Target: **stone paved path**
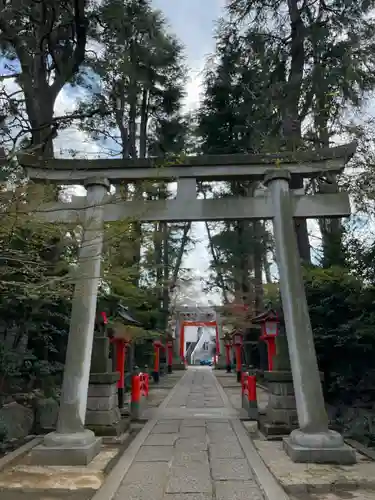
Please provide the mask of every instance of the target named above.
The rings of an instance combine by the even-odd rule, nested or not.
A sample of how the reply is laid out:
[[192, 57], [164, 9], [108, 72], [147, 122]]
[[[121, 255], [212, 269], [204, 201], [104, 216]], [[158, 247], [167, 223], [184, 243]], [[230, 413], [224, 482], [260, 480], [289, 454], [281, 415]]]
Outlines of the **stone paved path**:
[[179, 383], [170, 402], [156, 414], [156, 423], [138, 451], [116, 493], [113, 500], [265, 500], [256, 483], [251, 465], [247, 459], [234, 429], [233, 422], [238, 422], [236, 411], [222, 398], [212, 371], [208, 368], [189, 369]]

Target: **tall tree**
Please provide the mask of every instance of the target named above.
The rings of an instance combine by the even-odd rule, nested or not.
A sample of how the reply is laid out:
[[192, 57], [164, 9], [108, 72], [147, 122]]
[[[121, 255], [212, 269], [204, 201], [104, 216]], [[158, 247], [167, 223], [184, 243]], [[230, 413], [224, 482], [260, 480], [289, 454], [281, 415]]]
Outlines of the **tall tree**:
[[47, 0], [42, 2], [35, 0], [15, 1], [15, 0], [2, 1], [0, 12], [0, 39], [3, 61], [8, 71], [6, 77], [13, 80], [21, 88], [21, 93], [11, 92], [11, 97], [3, 85], [3, 119], [17, 120], [17, 136], [27, 135], [30, 146], [39, 148], [46, 156], [53, 157], [53, 140], [60, 125], [67, 120], [54, 117], [54, 108], [57, 97], [66, 83], [70, 82], [77, 73], [85, 57], [89, 19], [89, 2], [85, 0]]
[[[169, 155], [180, 155], [186, 148], [186, 141], [190, 120], [182, 114], [182, 99], [184, 95], [184, 80], [186, 72], [183, 62], [183, 48], [179, 42], [169, 31], [163, 15], [152, 7], [149, 0], [106, 0], [97, 7], [96, 13], [101, 23], [90, 34], [99, 48], [95, 56], [88, 59], [84, 73], [87, 78], [81, 78], [88, 91], [86, 100], [81, 105], [81, 112], [86, 115], [99, 106], [104, 112], [82, 121], [82, 129], [111, 154], [129, 158], [152, 156], [165, 157], [167, 162]], [[146, 224], [125, 221], [115, 250], [112, 245], [110, 251], [116, 254], [116, 266], [123, 265], [123, 272], [117, 273], [116, 283], [122, 287], [118, 279], [121, 274], [125, 284], [130, 278], [135, 289], [145, 283], [154, 288], [162, 310], [168, 310], [169, 286], [177, 279], [182, 257], [187, 245], [189, 226], [168, 225], [164, 223]], [[118, 195], [127, 199], [144, 199], [153, 200], [168, 197], [168, 185], [156, 182], [125, 184], [116, 187]], [[182, 238], [179, 248], [174, 241], [177, 236]]]
[[[348, 2], [344, 0], [330, 0], [315, 2], [307, 2], [299, 0], [272, 0], [266, 4], [259, 0], [233, 0], [229, 3], [228, 10], [233, 22], [243, 21], [241, 29], [246, 35], [266, 40], [267, 45], [276, 44], [280, 53], [277, 88], [271, 85], [271, 94], [275, 89], [277, 98], [274, 102], [281, 114], [280, 135], [287, 149], [329, 146], [334, 136], [340, 133], [350, 107], [359, 107], [363, 98], [374, 88], [374, 34], [375, 24], [371, 15], [375, 2]], [[338, 263], [342, 262], [341, 244], [342, 230], [339, 220], [320, 221], [326, 264], [331, 263], [334, 254]], [[296, 221], [299, 248], [302, 260], [309, 261], [309, 247], [306, 227], [302, 221]], [[295, 187], [303, 187], [301, 180], [295, 179]], [[336, 179], [330, 179], [333, 189], [337, 189]]]

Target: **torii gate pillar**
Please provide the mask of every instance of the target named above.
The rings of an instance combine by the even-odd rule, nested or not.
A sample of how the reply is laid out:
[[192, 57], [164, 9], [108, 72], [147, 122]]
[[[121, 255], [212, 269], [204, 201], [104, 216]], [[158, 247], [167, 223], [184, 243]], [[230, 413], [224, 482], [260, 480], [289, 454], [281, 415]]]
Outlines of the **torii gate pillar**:
[[303, 280], [292, 213], [292, 203], [289, 185], [291, 177], [289, 171], [278, 169], [270, 171], [266, 176], [265, 183], [270, 189], [274, 215], [273, 220], [276, 254], [280, 278], [280, 288], [292, 371], [299, 425], [299, 429], [293, 431], [284, 441], [284, 449], [294, 462], [302, 462], [352, 464], [356, 462], [355, 450], [343, 443], [343, 437], [338, 433], [328, 429], [328, 419], [325, 407], [317, 361], [312, 330]]
[[86, 180], [87, 195], [86, 199], [88, 208], [86, 210], [83, 240], [80, 251], [78, 272], [80, 277], [76, 282], [73, 299], [70, 325], [59, 413], [56, 431], [45, 436], [43, 443], [32, 450], [31, 455], [32, 462], [41, 465], [87, 465], [99, 453], [102, 439], [95, 436], [94, 432], [85, 428], [85, 422], [95, 319], [96, 315], [97, 295], [100, 278], [101, 258], [103, 242], [103, 200], [107, 193], [110, 185], [106, 179], [95, 179]]

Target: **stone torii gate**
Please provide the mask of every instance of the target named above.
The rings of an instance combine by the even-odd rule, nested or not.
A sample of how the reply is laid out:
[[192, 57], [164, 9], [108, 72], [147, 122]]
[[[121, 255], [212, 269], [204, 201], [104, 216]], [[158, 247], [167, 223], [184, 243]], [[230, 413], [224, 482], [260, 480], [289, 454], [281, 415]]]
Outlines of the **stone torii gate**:
[[[87, 197], [73, 197], [71, 204], [53, 203], [42, 206], [32, 212], [40, 219], [56, 223], [77, 223], [84, 227], [84, 235], [79, 257], [79, 272], [73, 297], [71, 320], [57, 430], [45, 437], [36, 455], [46, 463], [58, 465], [87, 463], [99, 450], [100, 441], [92, 432], [84, 428], [98, 285], [99, 283], [104, 223], [128, 218], [143, 221], [198, 221], [252, 219], [272, 219], [273, 223], [281, 292], [295, 393], [299, 426], [284, 442], [285, 451], [296, 461], [355, 463], [355, 455], [351, 448], [346, 446], [341, 435], [329, 430], [301, 270], [293, 218], [345, 217], [350, 215], [350, 205], [347, 193], [305, 195], [289, 189], [291, 178], [297, 174], [306, 178], [319, 178], [340, 173], [355, 151], [355, 143], [346, 146], [309, 152], [282, 153], [273, 155], [234, 155], [186, 157], [180, 164], [165, 164], [163, 159], [66, 160], [62, 159], [40, 160], [37, 156], [27, 155], [20, 157], [19, 161], [32, 181], [74, 185], [83, 184], [87, 190]], [[151, 180], [178, 183], [177, 197], [172, 200], [144, 201], [124, 201], [117, 195], [108, 195], [110, 184]], [[245, 181], [262, 181], [268, 189], [255, 193], [254, 197], [228, 197], [221, 199], [197, 199], [196, 181], [225, 181], [235, 179]]]

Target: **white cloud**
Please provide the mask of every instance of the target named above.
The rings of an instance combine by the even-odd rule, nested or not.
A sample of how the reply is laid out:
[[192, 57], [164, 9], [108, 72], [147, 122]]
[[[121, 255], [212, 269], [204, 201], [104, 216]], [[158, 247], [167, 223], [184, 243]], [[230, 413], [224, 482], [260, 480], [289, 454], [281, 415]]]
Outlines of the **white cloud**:
[[202, 63], [201, 67], [197, 69], [190, 70], [190, 77], [187, 83], [186, 88], [186, 92], [187, 94], [185, 100], [185, 106], [187, 110], [195, 110], [199, 105], [200, 100], [203, 89], [203, 75], [204, 63]]

